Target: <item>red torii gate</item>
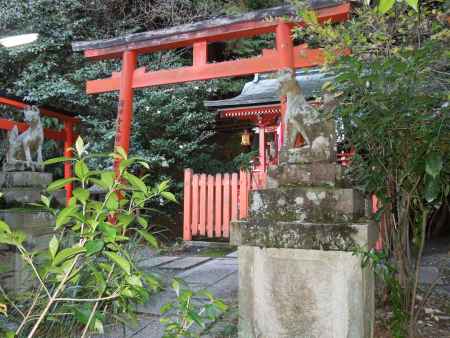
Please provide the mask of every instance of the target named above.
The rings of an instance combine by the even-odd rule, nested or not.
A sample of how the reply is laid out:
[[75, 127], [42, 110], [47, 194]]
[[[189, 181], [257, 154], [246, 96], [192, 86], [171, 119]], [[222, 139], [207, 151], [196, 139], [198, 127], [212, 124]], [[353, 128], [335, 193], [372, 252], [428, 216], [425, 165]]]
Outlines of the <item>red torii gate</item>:
[[[80, 123], [80, 119], [69, 115], [69, 114], [50, 109], [43, 107], [38, 108], [43, 116], [56, 118], [64, 124], [64, 130], [56, 130], [44, 128], [44, 137], [50, 139], [57, 141], [64, 141], [64, 157], [71, 158], [73, 154], [71, 148], [75, 140], [74, 127], [76, 124]], [[19, 98], [0, 93], [0, 105], [4, 105], [23, 110], [25, 108], [30, 105]], [[28, 124], [22, 122], [18, 122], [3, 118], [0, 118], [0, 129], [6, 130], [10, 130], [16, 125], [21, 133], [29, 128]], [[72, 164], [69, 160], [64, 163], [64, 177], [68, 178], [72, 177]], [[66, 200], [67, 202], [71, 199], [73, 185], [69, 184], [65, 186], [66, 192]]]
[[[95, 60], [122, 58], [122, 71], [113, 73], [110, 78], [88, 81], [86, 90], [88, 94], [93, 94], [120, 90], [119, 99], [115, 147], [121, 146], [128, 153], [132, 116], [132, 105], [134, 89], [154, 86], [245, 75], [274, 71], [285, 68], [311, 67], [323, 64], [325, 56], [321, 49], [309, 49], [304, 46], [294, 47], [291, 35], [292, 26], [303, 26], [304, 22], [293, 19], [283, 19], [287, 17], [296, 18], [296, 9], [291, 6], [282, 6], [269, 9], [251, 12], [238, 16], [213, 19], [166, 29], [134, 34], [106, 40], [75, 42], [71, 45], [74, 51], [83, 51], [86, 57]], [[261, 56], [215, 63], [208, 63], [208, 43], [261, 35], [269, 33], [276, 33], [276, 49], [264, 50]], [[137, 55], [189, 46], [193, 46], [193, 62], [192, 66], [166, 70], [146, 71], [145, 67], [137, 68]], [[315, 11], [319, 22], [340, 22], [348, 19], [350, 11], [350, 3], [337, 4], [332, 0], [313, 0], [311, 6]]]

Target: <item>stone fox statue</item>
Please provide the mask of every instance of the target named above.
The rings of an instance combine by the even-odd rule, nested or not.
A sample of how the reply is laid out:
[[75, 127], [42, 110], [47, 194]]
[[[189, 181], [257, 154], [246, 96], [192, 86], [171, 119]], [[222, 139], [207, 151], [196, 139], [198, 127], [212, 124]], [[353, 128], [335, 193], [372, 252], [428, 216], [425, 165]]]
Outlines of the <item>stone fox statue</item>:
[[279, 71], [277, 77], [280, 84], [279, 91], [281, 96], [286, 96], [287, 100], [285, 116], [286, 135], [282, 147], [284, 153], [288, 152], [290, 157], [296, 158], [292, 162], [300, 162], [325, 161], [330, 160], [334, 147], [334, 122], [331, 120], [326, 120], [320, 117], [319, 112], [307, 102], [295, 77], [295, 72], [291, 69], [287, 68]]
[[[8, 135], [8, 150], [6, 158], [6, 167], [16, 168], [16, 165], [22, 164], [22, 170], [26, 167], [31, 168], [33, 171], [37, 169], [42, 170], [43, 169], [42, 148], [44, 138], [43, 131], [43, 127], [41, 122], [39, 109], [35, 106], [27, 106], [24, 110], [24, 121], [29, 124], [30, 127], [20, 135], [17, 126], [14, 126]], [[36, 162], [33, 161], [33, 153], [36, 153]]]

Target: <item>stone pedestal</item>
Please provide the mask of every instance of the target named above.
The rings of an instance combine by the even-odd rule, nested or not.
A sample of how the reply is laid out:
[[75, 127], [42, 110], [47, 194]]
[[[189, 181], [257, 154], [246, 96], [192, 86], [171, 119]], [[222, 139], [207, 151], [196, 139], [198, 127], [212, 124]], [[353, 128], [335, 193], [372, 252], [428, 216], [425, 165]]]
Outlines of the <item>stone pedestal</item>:
[[269, 170], [268, 189], [252, 192], [248, 220], [233, 222], [231, 226], [231, 243], [239, 246], [239, 270], [240, 276], [239, 303], [240, 311], [239, 337], [247, 338], [372, 338], [374, 315], [374, 276], [370, 271], [361, 267], [360, 258], [352, 253], [356, 247], [372, 248], [377, 238], [376, 226], [365, 218], [365, 201], [361, 193], [348, 187], [342, 180], [340, 169], [329, 156], [327, 161], [315, 161], [308, 158], [298, 162], [296, 155], [277, 167]]
[[[4, 194], [0, 210], [0, 219], [6, 222], [12, 230], [24, 232], [27, 236], [26, 246], [30, 251], [43, 249], [47, 247], [48, 241], [52, 234], [54, 223], [54, 217], [49, 212], [28, 206], [27, 203], [32, 203], [39, 202], [41, 194], [52, 180], [52, 175], [48, 173], [28, 172], [4, 172], [0, 174], [0, 191]], [[12, 246], [0, 245], [0, 258], [2, 265], [8, 270], [0, 275], [0, 283], [8, 289], [17, 291], [26, 289], [30, 285], [27, 281], [31, 272], [28, 267], [22, 260], [20, 256]]]

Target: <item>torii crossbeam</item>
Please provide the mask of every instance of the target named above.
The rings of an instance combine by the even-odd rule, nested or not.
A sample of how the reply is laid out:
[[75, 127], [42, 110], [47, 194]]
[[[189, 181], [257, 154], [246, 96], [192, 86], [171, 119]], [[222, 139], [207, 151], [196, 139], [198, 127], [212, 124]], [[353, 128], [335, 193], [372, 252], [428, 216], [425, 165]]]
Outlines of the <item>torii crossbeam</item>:
[[[269, 9], [251, 12], [238, 16], [218, 18], [160, 30], [133, 34], [122, 37], [106, 40], [75, 42], [72, 45], [74, 51], [84, 51], [85, 57], [97, 60], [115, 58], [122, 58], [122, 71], [113, 73], [110, 78], [88, 81], [86, 90], [88, 94], [116, 91], [120, 91], [115, 145], [121, 147], [128, 153], [132, 115], [132, 105], [134, 89], [154, 86], [245, 75], [275, 71], [284, 68], [293, 68], [311, 67], [323, 64], [325, 56], [321, 49], [310, 49], [303, 45], [294, 47], [291, 35], [292, 26], [305, 24], [297, 18], [295, 7], [290, 6], [282, 6]], [[208, 43], [261, 35], [275, 32], [276, 49], [264, 50], [261, 56], [243, 59], [213, 63], [208, 63]], [[194, 49], [192, 66], [166, 70], [146, 71], [145, 67], [137, 68], [137, 55], [190, 46]], [[340, 22], [348, 19], [351, 5], [333, 0], [310, 0], [310, 6], [316, 13], [319, 22]]]

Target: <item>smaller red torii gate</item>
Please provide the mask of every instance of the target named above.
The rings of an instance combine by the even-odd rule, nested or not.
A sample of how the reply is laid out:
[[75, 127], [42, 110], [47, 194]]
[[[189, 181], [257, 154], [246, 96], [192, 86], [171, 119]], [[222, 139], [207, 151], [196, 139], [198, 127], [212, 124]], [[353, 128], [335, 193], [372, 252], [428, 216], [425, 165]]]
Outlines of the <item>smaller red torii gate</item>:
[[[75, 138], [74, 129], [75, 125], [80, 123], [80, 119], [69, 115], [70, 114], [43, 107], [39, 108], [41, 115], [44, 116], [55, 118], [62, 122], [64, 126], [63, 130], [56, 130], [44, 128], [44, 136], [45, 138], [64, 142], [64, 157], [71, 158], [73, 154], [71, 149], [74, 143]], [[23, 110], [30, 105], [19, 98], [0, 93], [0, 104]], [[6, 130], [10, 130], [16, 125], [21, 133], [28, 129], [29, 125], [25, 123], [13, 121], [9, 119], [0, 118], [0, 129]], [[72, 164], [69, 160], [64, 163], [64, 177], [68, 178], [72, 177]], [[71, 183], [65, 186], [66, 192], [66, 201], [69, 201], [72, 195], [72, 191], [73, 187]]]

